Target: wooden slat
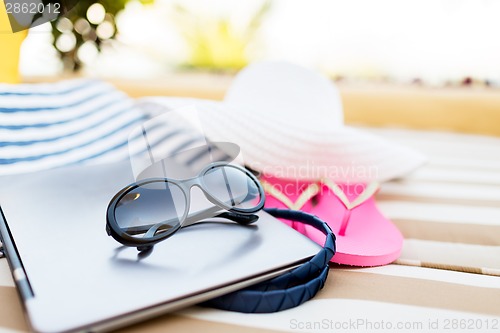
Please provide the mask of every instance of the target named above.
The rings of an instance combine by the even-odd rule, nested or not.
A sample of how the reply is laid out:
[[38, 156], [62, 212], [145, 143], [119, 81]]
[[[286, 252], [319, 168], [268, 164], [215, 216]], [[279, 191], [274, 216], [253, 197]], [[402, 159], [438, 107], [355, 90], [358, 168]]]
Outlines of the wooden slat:
[[421, 129], [450, 130], [460, 132], [475, 133], [500, 136], [500, 95], [497, 89], [449, 88], [431, 88], [404, 86], [360, 86], [340, 85], [345, 111], [346, 121], [350, 123], [367, 124], [371, 126], [394, 126]]
[[425, 182], [397, 181], [383, 184], [377, 198], [381, 200], [406, 200], [410, 202], [418, 202], [441, 203], [467, 205], [476, 207], [481, 206], [500, 207], [500, 187], [484, 185], [468, 184]]
[[496, 172], [492, 170], [491, 171], [485, 170], [478, 171], [476, 170], [468, 170], [458, 169], [447, 167], [428, 166], [416, 171], [407, 177], [407, 181], [423, 181], [441, 183], [475, 184], [482, 185], [500, 186], [500, 169]]
[[500, 226], [500, 207], [486, 207], [480, 206], [474, 207], [456, 204], [428, 203], [394, 200], [377, 200], [377, 205], [384, 215], [391, 219], [404, 220], [413, 220], [425, 222], [431, 222], [447, 224], [460, 224], [479, 225]]
[[411, 260], [428, 263], [440, 264], [442, 269], [454, 269], [454, 267], [473, 267], [479, 269], [486, 268], [500, 272], [500, 246], [494, 246], [478, 245], [459, 243], [452, 243], [437, 241], [417, 239], [405, 239], [403, 248], [400, 259]]
[[317, 295], [316, 299], [340, 298], [366, 300], [418, 306], [492, 315], [500, 316], [500, 289], [465, 286], [457, 284], [412, 278], [395, 277], [387, 275], [383, 276], [371, 273], [360, 273], [353, 271], [334, 270], [331, 271], [333, 278], [328, 279], [323, 290]]

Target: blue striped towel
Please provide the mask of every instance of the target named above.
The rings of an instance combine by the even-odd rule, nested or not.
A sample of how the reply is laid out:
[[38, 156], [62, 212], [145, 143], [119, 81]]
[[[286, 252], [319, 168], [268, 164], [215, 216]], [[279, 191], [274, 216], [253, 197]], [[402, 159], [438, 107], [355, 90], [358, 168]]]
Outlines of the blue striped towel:
[[133, 100], [107, 83], [95, 80], [79, 79], [55, 83], [11, 85], [0, 83], [0, 175], [29, 172], [82, 163], [98, 163], [122, 160], [129, 158], [128, 137], [130, 132], [145, 120], [145, 114], [135, 106]]

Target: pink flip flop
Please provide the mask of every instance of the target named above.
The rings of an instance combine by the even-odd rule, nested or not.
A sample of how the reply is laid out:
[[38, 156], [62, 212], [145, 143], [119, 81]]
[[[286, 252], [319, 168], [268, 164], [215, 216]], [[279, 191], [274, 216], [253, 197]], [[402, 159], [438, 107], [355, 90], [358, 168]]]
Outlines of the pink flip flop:
[[[267, 177], [261, 179], [267, 196], [265, 207], [297, 209], [316, 215], [327, 222], [336, 235], [337, 254], [332, 258], [332, 262], [355, 266], [378, 266], [391, 263], [399, 257], [403, 242], [403, 236], [392, 222], [383, 216], [376, 206], [374, 196], [379, 187], [378, 183], [338, 185], [327, 179], [314, 183]], [[295, 225], [288, 223], [294, 228], [320, 244], [324, 236], [312, 228], [299, 224]]]

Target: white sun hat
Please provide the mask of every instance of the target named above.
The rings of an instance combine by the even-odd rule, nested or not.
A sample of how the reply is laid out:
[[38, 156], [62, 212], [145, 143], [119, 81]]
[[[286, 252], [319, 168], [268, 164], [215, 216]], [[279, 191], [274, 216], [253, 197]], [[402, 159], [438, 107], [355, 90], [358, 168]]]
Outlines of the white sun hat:
[[157, 98], [156, 101], [170, 108], [180, 107], [187, 104], [195, 104], [199, 110], [199, 116], [206, 135], [211, 141], [228, 141], [239, 145], [245, 157], [245, 162], [249, 167], [266, 175], [288, 179], [315, 180], [327, 178], [338, 183], [383, 181], [403, 176], [418, 167], [425, 161], [425, 157], [416, 151], [348, 126], [344, 125], [342, 104], [340, 96], [334, 84], [327, 78], [317, 73], [296, 65], [282, 62], [260, 62], [248, 66], [237, 75], [222, 102], [181, 98]]

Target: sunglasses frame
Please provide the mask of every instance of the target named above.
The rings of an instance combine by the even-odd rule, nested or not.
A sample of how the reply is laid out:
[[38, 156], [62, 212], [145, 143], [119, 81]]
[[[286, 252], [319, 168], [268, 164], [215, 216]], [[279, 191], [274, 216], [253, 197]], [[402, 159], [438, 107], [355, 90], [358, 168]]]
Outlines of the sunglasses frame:
[[[212, 214], [222, 209], [230, 212], [237, 217], [241, 215], [245, 216], [253, 214], [259, 211], [263, 208], [265, 201], [265, 193], [263, 187], [255, 176], [245, 168], [225, 162], [216, 162], [208, 165], [201, 170], [197, 176], [182, 180], [166, 178], [151, 178], [130, 184], [119, 191], [111, 200], [107, 208], [106, 221], [106, 229], [107, 233], [120, 243], [126, 246], [137, 247], [149, 247], [170, 237], [185, 225], [189, 215], [189, 211], [191, 195], [190, 194], [192, 188], [196, 186], [201, 190], [206, 198], [215, 206], [201, 212], [197, 212], [194, 216], [196, 217], [205, 213], [210, 215], [197, 219], [199, 220], [209, 217], [216, 217]], [[115, 215], [116, 208], [121, 199], [131, 191], [147, 184], [160, 182], [169, 183], [179, 187], [183, 194], [186, 208], [178, 224], [167, 231], [158, 234], [148, 238], [133, 237], [118, 226]], [[221, 167], [232, 167], [242, 172], [254, 182], [258, 189], [260, 197], [260, 201], [255, 207], [249, 208], [240, 208], [228, 205], [211, 194], [206, 188], [204, 177], [209, 171]], [[240, 224], [247, 224], [245, 221]]]

